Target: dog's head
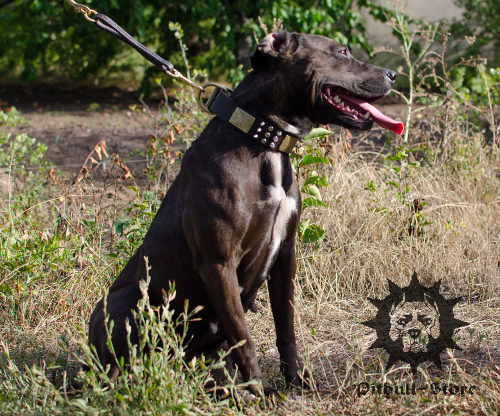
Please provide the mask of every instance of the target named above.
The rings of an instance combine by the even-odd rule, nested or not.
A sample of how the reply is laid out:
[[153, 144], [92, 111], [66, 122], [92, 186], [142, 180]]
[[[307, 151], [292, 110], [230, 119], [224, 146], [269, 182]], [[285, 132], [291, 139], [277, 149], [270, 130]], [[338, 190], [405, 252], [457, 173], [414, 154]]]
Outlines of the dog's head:
[[394, 307], [390, 314], [390, 336], [393, 341], [402, 340], [403, 351], [412, 353], [427, 352], [429, 343], [433, 339], [437, 339], [440, 334], [440, 329], [439, 314], [436, 306], [432, 299], [426, 297], [424, 301], [406, 301], [404, 296], [403, 299], [398, 305]]
[[[365, 130], [370, 129], [374, 122], [398, 134], [402, 133], [403, 125], [380, 112], [370, 103], [385, 96], [390, 92], [396, 76], [394, 71], [362, 62], [354, 58], [346, 46], [323, 36], [283, 32], [268, 34], [259, 44], [251, 59], [253, 69], [269, 68], [284, 75], [291, 89], [295, 89], [295, 96], [306, 103], [308, 116], [313, 122], [323, 124], [336, 124], [350, 129]], [[303, 94], [296, 93], [303, 90]]]

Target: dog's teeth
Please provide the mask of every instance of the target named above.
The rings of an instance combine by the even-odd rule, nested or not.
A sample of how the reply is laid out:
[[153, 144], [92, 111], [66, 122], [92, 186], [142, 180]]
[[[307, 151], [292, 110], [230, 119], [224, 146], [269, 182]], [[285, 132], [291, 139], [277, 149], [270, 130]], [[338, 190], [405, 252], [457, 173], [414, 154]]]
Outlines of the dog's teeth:
[[340, 101], [338, 104], [342, 107], [346, 106], [345, 105], [343, 101]]
[[366, 112], [363, 117], [363, 118], [368, 119], [369, 119], [370, 115], [370, 113], [368, 112]]
[[351, 111], [350, 107], [348, 105], [344, 108], [348, 111]]
[[337, 96], [339, 95], [337, 95], [333, 97], [333, 99], [336, 103], [340, 103], [341, 101], [339, 97]]

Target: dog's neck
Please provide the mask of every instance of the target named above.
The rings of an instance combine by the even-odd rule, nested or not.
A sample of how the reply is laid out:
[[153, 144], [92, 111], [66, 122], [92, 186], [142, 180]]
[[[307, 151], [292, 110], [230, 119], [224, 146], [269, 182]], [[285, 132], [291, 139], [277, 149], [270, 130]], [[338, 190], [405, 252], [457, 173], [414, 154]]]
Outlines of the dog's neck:
[[262, 76], [262, 69], [251, 71], [236, 88], [233, 92], [231, 96], [238, 106], [252, 114], [255, 114], [274, 123], [281, 129], [287, 133], [296, 137], [303, 138], [308, 134], [315, 125], [310, 119], [308, 115], [311, 106], [308, 98], [291, 88], [283, 87], [287, 84], [279, 81], [280, 74], [267, 71], [266, 76]]

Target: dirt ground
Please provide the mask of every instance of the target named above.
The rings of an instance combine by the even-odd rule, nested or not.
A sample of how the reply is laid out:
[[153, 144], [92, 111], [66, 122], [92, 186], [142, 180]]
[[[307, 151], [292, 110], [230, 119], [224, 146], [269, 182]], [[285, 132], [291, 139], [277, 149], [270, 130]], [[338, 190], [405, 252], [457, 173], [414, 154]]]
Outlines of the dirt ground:
[[[88, 154], [100, 139], [105, 139], [108, 153], [117, 153], [126, 163], [137, 181], [144, 178], [143, 171], [146, 165], [144, 158], [149, 135], [154, 131], [155, 122], [154, 117], [161, 103], [159, 96], [142, 102], [136, 90], [126, 90], [115, 88], [78, 87], [57, 85], [27, 86], [18, 86], [0, 85], [0, 108], [6, 110], [13, 106], [19, 110], [26, 123], [7, 129], [14, 133], [24, 132], [48, 146], [46, 156], [48, 161], [54, 164], [57, 169], [71, 176], [77, 174]], [[366, 150], [377, 150], [384, 145], [385, 139], [382, 130], [372, 132], [368, 138], [361, 143], [355, 140], [353, 144], [356, 148], [361, 146]], [[392, 116], [403, 120], [406, 113], [405, 107], [397, 104], [382, 103], [379, 107]], [[145, 103], [151, 111], [147, 113], [130, 111], [131, 105], [142, 109]]]
[[[131, 111], [129, 107], [134, 105], [142, 107], [137, 91], [128, 91], [116, 88], [103, 88], [52, 86], [34, 86], [30, 87], [12, 86], [0, 86], [0, 108], [4, 110], [13, 106], [17, 107], [26, 123], [8, 129], [14, 133], [24, 132], [48, 146], [46, 158], [60, 170], [71, 175], [76, 175], [90, 151], [100, 139], [105, 139], [108, 153], [116, 153], [126, 161], [134, 176], [141, 179], [145, 165], [144, 156], [140, 154], [146, 150], [148, 136], [153, 130], [154, 122], [151, 115]], [[145, 103], [154, 111], [160, 104], [160, 100], [151, 99]]]

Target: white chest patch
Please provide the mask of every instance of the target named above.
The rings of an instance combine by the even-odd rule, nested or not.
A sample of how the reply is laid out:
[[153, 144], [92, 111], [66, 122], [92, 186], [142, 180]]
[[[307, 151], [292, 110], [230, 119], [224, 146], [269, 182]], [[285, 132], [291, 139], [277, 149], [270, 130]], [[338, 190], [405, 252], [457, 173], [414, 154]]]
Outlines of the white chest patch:
[[263, 277], [267, 278], [270, 270], [276, 258], [281, 243], [286, 236], [287, 226], [292, 215], [297, 212], [296, 201], [294, 198], [286, 196], [285, 191], [282, 186], [282, 173], [281, 154], [277, 153], [273, 153], [270, 157], [273, 166], [274, 178], [274, 186], [271, 187], [270, 191], [269, 202], [272, 202], [278, 206], [275, 219], [273, 226], [271, 240], [269, 248], [269, 252], [263, 271]]

